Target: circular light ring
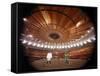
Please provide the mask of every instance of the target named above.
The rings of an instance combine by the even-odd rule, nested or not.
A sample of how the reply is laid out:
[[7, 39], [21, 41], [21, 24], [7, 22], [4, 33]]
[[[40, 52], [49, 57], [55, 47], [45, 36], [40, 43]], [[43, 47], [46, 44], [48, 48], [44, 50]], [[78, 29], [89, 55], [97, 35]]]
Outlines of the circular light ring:
[[[79, 11], [74, 13], [78, 14], [77, 15], [76, 17], [73, 13], [72, 15], [69, 10], [67, 12], [65, 11], [64, 10], [62, 14], [62, 11], [58, 10], [54, 9], [56, 10], [49, 8], [50, 9], [43, 8], [42, 10], [38, 9], [37, 10], [39, 11], [33, 11], [32, 16], [27, 17], [23, 18], [24, 23], [25, 27], [24, 29], [25, 29], [23, 33], [24, 34], [22, 40], [22, 44], [24, 44], [30, 46], [36, 47], [38, 49], [65, 49], [78, 47], [83, 46], [88, 43], [92, 42], [96, 40], [92, 33], [94, 32], [94, 27], [91, 25], [93, 25], [92, 22], [91, 23], [89, 19], [80, 9], [76, 8], [72, 8], [71, 7], [72, 11]], [[81, 32], [76, 30], [83, 29], [83, 28], [81, 27], [88, 28], [88, 30], [84, 30], [84, 31], [88, 31], [84, 33], [84, 34], [77, 38], [71, 39], [72, 36], [70, 38], [69, 35], [74, 35], [75, 34], [76, 36], [77, 32], [79, 32]], [[70, 24], [66, 24], [66, 19], [69, 23], [70, 21]], [[28, 29], [27, 34], [25, 33], [26, 29]], [[49, 39], [48, 35], [49, 36], [53, 39], [49, 40]], [[65, 10], [70, 9], [69, 7], [68, 7], [64, 9], [67, 9]], [[78, 31], [73, 33], [74, 30]], [[41, 40], [41, 42], [37, 41], [40, 40]], [[89, 25], [89, 27], [86, 26]], [[80, 18], [75, 18], [78, 17]], [[88, 19], [83, 19], [86, 18]], [[65, 31], [68, 30], [70, 31]], [[89, 24], [86, 24], [87, 23]], [[46, 42], [48, 43], [45, 43]]]
[[[84, 40], [83, 38], [83, 40], [81, 39], [75, 40], [77, 41], [72, 41], [71, 43], [71, 40], [69, 44], [69, 42], [61, 43], [56, 43], [44, 42], [37, 40], [39, 39], [32, 40], [26, 39], [28, 38], [20, 39], [22, 40], [22, 44], [25, 44], [29, 46], [34, 46], [31, 48], [36, 47], [37, 49], [41, 49], [39, 48], [44, 49], [52, 49], [50, 50], [55, 49], [66, 49], [70, 48], [79, 47], [84, 45], [88, 43], [90, 43], [96, 40], [97, 39], [93, 36], [91, 36], [91, 37]], [[30, 37], [33, 39], [31, 35]], [[30, 35], [26, 36], [27, 37]]]

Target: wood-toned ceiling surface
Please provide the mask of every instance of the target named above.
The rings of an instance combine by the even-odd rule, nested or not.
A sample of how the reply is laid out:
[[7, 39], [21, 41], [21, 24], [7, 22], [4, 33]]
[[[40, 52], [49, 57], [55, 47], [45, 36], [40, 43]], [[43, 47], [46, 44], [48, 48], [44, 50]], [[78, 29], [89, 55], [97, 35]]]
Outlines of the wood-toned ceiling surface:
[[[61, 7], [57, 6], [53, 7], [47, 6], [40, 6], [34, 10], [33, 11], [31, 16], [26, 17], [27, 21], [23, 23], [25, 23], [25, 28], [23, 29], [25, 29], [24, 33], [27, 34], [32, 34], [33, 36], [33, 37], [45, 42], [50, 42], [61, 43], [73, 40], [74, 39], [79, 39], [81, 36], [86, 34], [87, 33], [86, 31], [90, 29], [91, 25], [92, 27], [93, 25], [90, 20], [87, 16], [81, 9], [73, 7]], [[56, 34], [58, 35], [56, 39], [50, 36], [50, 34]]]

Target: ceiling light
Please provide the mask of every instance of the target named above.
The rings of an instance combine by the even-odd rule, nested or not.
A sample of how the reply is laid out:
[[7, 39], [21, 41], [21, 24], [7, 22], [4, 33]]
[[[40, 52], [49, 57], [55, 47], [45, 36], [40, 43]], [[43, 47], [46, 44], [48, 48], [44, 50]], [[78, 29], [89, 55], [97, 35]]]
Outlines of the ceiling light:
[[73, 44], [71, 44], [70, 47], [73, 47]]
[[69, 44], [67, 47], [70, 48], [71, 48]]
[[57, 50], [59, 47], [59, 45], [56, 45]]
[[42, 45], [38, 43], [37, 46], [38, 47], [40, 47]]
[[90, 38], [95, 41], [97, 39], [94, 37]]
[[78, 45], [74, 44], [72, 45], [75, 47]]
[[67, 47], [67, 45], [63, 45], [65, 46], [66, 49]]
[[31, 45], [33, 43], [30, 41], [29, 40], [28, 45]]
[[80, 46], [79, 43], [75, 44], [79, 47]]
[[40, 44], [40, 47], [43, 47], [43, 44]]
[[53, 46], [51, 44], [50, 48], [53, 49]]
[[23, 18], [23, 22], [24, 20], [26, 23], [27, 19], [28, 18]]
[[47, 48], [47, 45], [45, 43], [44, 48]]
[[22, 41], [23, 45], [24, 44], [28, 42], [25, 40]]
[[88, 30], [87, 33], [90, 33], [92, 31]]
[[35, 42], [31, 45], [33, 46], [36, 46], [37, 44]]
[[26, 36], [32, 38], [34, 36], [30, 35], [28, 35]]
[[91, 39], [88, 39], [87, 42], [92, 42]]
[[84, 21], [82, 20], [78, 22], [77, 21], [76, 27], [78, 27], [83, 24]]
[[87, 41], [82, 42], [85, 44], [87, 44]]
[[78, 43], [82, 46], [83, 46], [83, 42]]

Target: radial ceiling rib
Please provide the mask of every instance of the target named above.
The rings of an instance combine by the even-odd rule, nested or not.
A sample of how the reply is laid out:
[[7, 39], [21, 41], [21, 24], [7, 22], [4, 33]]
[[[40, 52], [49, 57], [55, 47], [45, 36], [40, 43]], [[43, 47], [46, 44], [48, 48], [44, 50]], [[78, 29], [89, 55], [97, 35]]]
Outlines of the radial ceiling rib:
[[[49, 43], [62, 43], [60, 44], [70, 41], [74, 39], [78, 39], [82, 37], [80, 36], [83, 36], [88, 32], [86, 31], [91, 29], [89, 28], [93, 26], [92, 23], [86, 15], [87, 14], [82, 13], [84, 12], [82, 11], [78, 8], [68, 7], [64, 8], [66, 7], [52, 7], [52, 8], [48, 6], [44, 7], [46, 6], [40, 6], [42, 7], [38, 7], [38, 9], [37, 9], [34, 11], [33, 11], [32, 15], [27, 18], [26, 16], [27, 19], [24, 19], [25, 23], [27, 23], [25, 28], [27, 28], [31, 30], [30, 33], [32, 32], [34, 34], [32, 35], [36, 37], [34, 38], [38, 38], [42, 40], [40, 41], [45, 41]], [[61, 8], [62, 10], [62, 11], [60, 10]]]

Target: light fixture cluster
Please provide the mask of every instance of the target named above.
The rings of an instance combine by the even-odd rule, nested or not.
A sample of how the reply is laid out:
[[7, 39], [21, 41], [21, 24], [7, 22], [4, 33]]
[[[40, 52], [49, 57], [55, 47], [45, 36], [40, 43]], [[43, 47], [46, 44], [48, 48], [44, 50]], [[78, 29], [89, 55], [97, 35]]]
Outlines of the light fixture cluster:
[[94, 32], [94, 28], [92, 26], [87, 32], [86, 34], [82, 36], [78, 39], [73, 40], [68, 42], [62, 43], [57, 43], [45, 42], [41, 41], [36, 38], [35, 38], [31, 35], [24, 35], [23, 33], [23, 36], [21, 40], [22, 44], [26, 45], [32, 48], [39, 49], [53, 50], [56, 49], [68, 49], [82, 46], [88, 43], [91, 43], [96, 40]]

